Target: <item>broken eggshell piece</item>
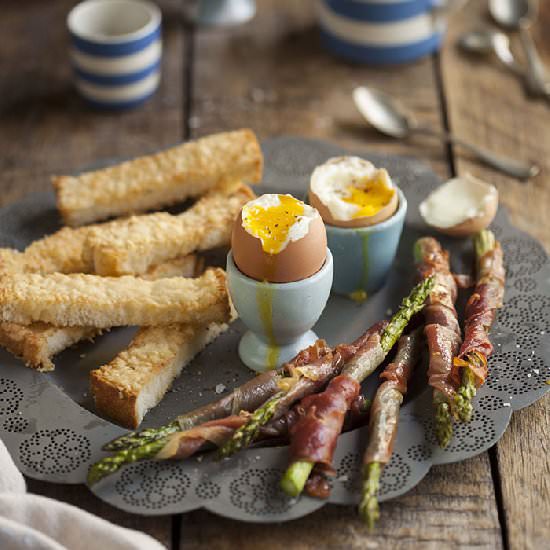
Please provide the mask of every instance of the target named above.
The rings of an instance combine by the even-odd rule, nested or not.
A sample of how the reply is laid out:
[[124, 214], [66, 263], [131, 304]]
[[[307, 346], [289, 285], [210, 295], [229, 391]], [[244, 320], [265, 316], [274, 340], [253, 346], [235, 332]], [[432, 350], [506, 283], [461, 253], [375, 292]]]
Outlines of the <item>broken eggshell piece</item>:
[[420, 213], [426, 224], [442, 233], [456, 237], [468, 237], [488, 227], [496, 215], [498, 204], [498, 191], [494, 186], [469, 174], [454, 178], [437, 187], [420, 205]]

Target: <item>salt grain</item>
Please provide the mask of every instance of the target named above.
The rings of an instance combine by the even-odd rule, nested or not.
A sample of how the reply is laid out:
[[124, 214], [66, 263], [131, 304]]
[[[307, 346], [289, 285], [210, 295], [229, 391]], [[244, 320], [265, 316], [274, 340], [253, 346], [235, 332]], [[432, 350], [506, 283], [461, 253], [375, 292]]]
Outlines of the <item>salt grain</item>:
[[533, 369], [533, 371], [537, 376], [540, 372], [540, 370], [538, 369]]
[[504, 408], [505, 407], [509, 407], [511, 406], [510, 403], [503, 403]]
[[215, 387], [215, 392], [216, 394], [220, 394], [222, 393], [226, 390], [226, 386], [223, 384], [217, 384]]

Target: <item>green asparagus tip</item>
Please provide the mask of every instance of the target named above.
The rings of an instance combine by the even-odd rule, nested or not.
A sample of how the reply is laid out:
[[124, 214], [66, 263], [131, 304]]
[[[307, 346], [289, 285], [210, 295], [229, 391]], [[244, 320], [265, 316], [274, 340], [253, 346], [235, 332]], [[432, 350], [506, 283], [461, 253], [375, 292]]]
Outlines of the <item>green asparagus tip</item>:
[[422, 309], [425, 301], [432, 289], [434, 284], [434, 277], [427, 277], [415, 286], [407, 297], [404, 298], [398, 310], [392, 317], [381, 337], [381, 347], [386, 353], [389, 352], [401, 335], [411, 318]]
[[473, 373], [469, 367], [463, 368], [462, 378], [462, 382], [455, 396], [456, 414], [459, 419], [464, 422], [468, 422], [471, 420], [473, 412], [472, 399], [475, 397], [477, 389], [475, 383], [475, 378]]
[[474, 246], [477, 258], [479, 258], [489, 251], [495, 247], [496, 240], [493, 232], [489, 230], [485, 229], [480, 232], [474, 236]]
[[298, 497], [302, 492], [313, 468], [314, 463], [307, 461], [296, 461], [288, 467], [280, 482], [280, 486], [285, 493], [291, 497]]
[[445, 402], [440, 402], [437, 406], [435, 414], [435, 432], [439, 444], [442, 448], [446, 448], [452, 439], [453, 431], [452, 423], [449, 404]]
[[137, 432], [138, 431], [130, 432], [107, 443], [102, 448], [103, 451], [116, 452], [121, 450], [125, 450], [138, 447], [146, 443], [152, 442], [180, 430], [180, 424], [175, 420], [164, 426], [156, 428], [150, 428]]
[[139, 461], [154, 458], [166, 443], [166, 437], [152, 442], [144, 444], [138, 447], [127, 449], [120, 451], [114, 455], [103, 459], [97, 462], [90, 467], [87, 478], [87, 482], [91, 486], [98, 482], [104, 478], [115, 473], [121, 468], [127, 464], [133, 463]]
[[285, 393], [279, 392], [268, 400], [251, 415], [246, 424], [236, 430], [231, 438], [220, 447], [217, 454], [218, 459], [226, 458], [247, 447], [255, 440], [262, 426], [268, 423], [276, 412], [277, 408]]
[[378, 462], [373, 462], [366, 465], [363, 471], [362, 497], [359, 506], [359, 514], [370, 530], [374, 528], [376, 522], [380, 517], [378, 499], [379, 484], [382, 470], [382, 465]]

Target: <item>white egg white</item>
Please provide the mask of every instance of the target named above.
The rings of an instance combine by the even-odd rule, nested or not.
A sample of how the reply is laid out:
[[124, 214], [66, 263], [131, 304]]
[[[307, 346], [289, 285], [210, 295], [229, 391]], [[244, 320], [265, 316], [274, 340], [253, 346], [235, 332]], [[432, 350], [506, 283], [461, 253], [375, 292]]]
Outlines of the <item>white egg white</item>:
[[498, 192], [494, 186], [466, 173], [465, 176], [454, 178], [446, 182], [434, 190], [420, 205], [420, 213], [426, 223], [439, 228], [452, 228], [470, 219], [474, 219], [483, 216], [490, 205], [498, 201]]
[[361, 183], [367, 178], [369, 179], [381, 176], [388, 187], [392, 188], [393, 184], [389, 175], [385, 169], [378, 169], [369, 161], [353, 156], [333, 157], [315, 169], [311, 176], [310, 189], [328, 209], [335, 220], [348, 221], [352, 220], [360, 209], [358, 205], [347, 202], [344, 199], [350, 196], [349, 187], [361, 187]]

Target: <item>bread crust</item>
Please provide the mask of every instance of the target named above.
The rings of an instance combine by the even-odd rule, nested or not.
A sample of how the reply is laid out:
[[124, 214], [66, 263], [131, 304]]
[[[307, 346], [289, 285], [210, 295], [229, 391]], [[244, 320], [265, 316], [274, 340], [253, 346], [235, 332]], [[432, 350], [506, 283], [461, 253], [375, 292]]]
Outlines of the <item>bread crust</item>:
[[121, 216], [156, 209], [182, 201], [190, 197], [197, 197], [223, 183], [242, 180], [252, 184], [262, 180], [263, 160], [260, 146], [254, 132], [247, 128], [235, 131], [215, 134], [165, 150], [153, 155], [145, 156], [97, 171], [84, 173], [79, 176], [58, 176], [51, 180], [56, 192], [58, 208], [66, 225], [75, 226], [87, 224], [114, 216]]
[[175, 216], [164, 212], [129, 218], [115, 228], [99, 228], [91, 230], [84, 246], [85, 261], [93, 264], [95, 273], [105, 276], [118, 276], [143, 273], [152, 265], [165, 262], [175, 257], [185, 255], [196, 250], [205, 250], [230, 244], [232, 225], [242, 206], [255, 197], [253, 191], [245, 184], [236, 184], [223, 189], [210, 192], [182, 214]]
[[229, 327], [226, 323], [214, 323], [207, 325], [172, 325], [164, 327], [149, 327], [141, 328], [127, 348], [118, 354], [113, 360], [90, 373], [90, 385], [97, 411], [127, 428], [137, 428], [148, 411], [159, 403], [174, 380], [197, 353], [198, 353]]
[[79, 274], [66, 275], [57, 273], [49, 275], [26, 273], [4, 277], [0, 291], [0, 321], [28, 324], [39, 321], [59, 326], [89, 326], [99, 328], [130, 325], [147, 326], [165, 325], [175, 323], [199, 323], [218, 322], [226, 317], [230, 308], [225, 282], [225, 273], [221, 268], [207, 270], [200, 278], [188, 279], [179, 277], [150, 281], [130, 276], [111, 278]]

